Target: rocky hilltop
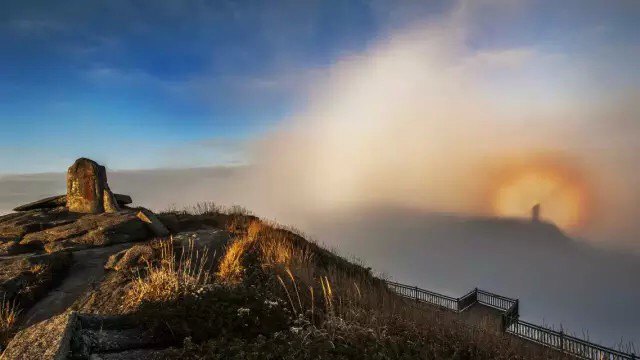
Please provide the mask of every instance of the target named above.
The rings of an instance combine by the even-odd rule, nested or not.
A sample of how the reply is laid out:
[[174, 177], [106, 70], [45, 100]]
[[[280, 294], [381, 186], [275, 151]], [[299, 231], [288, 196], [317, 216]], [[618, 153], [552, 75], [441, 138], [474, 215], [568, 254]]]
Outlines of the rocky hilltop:
[[168, 236], [168, 230], [148, 209], [128, 207], [132, 202], [131, 196], [112, 193], [108, 185], [105, 168], [92, 160], [80, 158], [67, 171], [67, 194], [51, 197], [16, 207], [14, 213], [0, 217], [0, 255], [12, 255], [24, 253], [52, 253], [60, 251], [75, 251], [92, 247], [145, 240], [152, 236]]
[[238, 206], [227, 209], [204, 203], [189, 209], [156, 214], [142, 207], [133, 206], [131, 197], [113, 192], [109, 187], [105, 168], [92, 160], [80, 158], [67, 171], [67, 193], [16, 207], [14, 213], [0, 217], [0, 341], [3, 359], [394, 359], [472, 359], [557, 358], [539, 349], [533, 349], [495, 332], [461, 325], [451, 314], [431, 307], [421, 308], [390, 291], [383, 281], [371, 275], [370, 269], [350, 262], [307, 240], [295, 230], [260, 220]]

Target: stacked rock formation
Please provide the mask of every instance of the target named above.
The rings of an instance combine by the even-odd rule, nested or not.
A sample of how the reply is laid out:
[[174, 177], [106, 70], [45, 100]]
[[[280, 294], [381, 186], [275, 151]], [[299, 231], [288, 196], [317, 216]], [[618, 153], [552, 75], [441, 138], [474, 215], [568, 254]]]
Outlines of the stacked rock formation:
[[131, 208], [127, 206], [133, 202], [129, 195], [114, 194], [108, 185], [105, 167], [88, 158], [79, 158], [67, 170], [67, 194], [50, 197], [14, 208], [17, 213], [0, 216], [0, 255], [10, 255], [43, 250], [49, 253], [66, 249], [76, 249], [145, 240], [151, 236], [162, 237], [168, 236], [169, 232], [162, 222], [149, 210], [142, 208]]
[[88, 213], [95, 214], [105, 212], [117, 212], [119, 207], [113, 194], [109, 188], [107, 181], [106, 168], [91, 160], [84, 158], [80, 158], [67, 170], [67, 190], [66, 205], [70, 212]]
[[20, 212], [41, 209], [51, 209], [65, 206], [71, 212], [77, 213], [96, 214], [107, 212], [117, 212], [124, 206], [132, 203], [131, 197], [127, 195], [117, 194], [112, 193], [108, 185], [106, 171], [105, 167], [98, 164], [94, 161], [86, 158], [81, 158], [76, 160], [72, 166], [67, 170], [67, 194], [50, 197], [16, 207], [12, 210]]

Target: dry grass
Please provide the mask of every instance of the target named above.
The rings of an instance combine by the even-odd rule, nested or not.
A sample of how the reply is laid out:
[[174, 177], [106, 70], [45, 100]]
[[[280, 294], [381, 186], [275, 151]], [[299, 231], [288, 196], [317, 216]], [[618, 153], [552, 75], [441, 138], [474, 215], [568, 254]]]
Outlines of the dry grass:
[[[303, 316], [312, 325], [303, 328], [298, 335], [304, 338], [321, 337], [333, 343], [348, 342], [350, 346], [367, 337], [379, 344], [388, 344], [392, 347], [399, 344], [419, 343], [416, 351], [425, 351], [429, 354], [428, 358], [458, 358], [481, 359], [567, 359], [568, 357], [554, 351], [524, 343], [516, 338], [479, 327], [471, 326], [463, 321], [454, 313], [418, 304], [399, 297], [389, 290], [382, 281], [358, 275], [347, 274], [335, 269], [316, 269], [316, 273], [323, 273], [327, 275], [318, 275], [311, 284], [286, 268], [285, 273], [276, 276], [294, 315], [298, 317]], [[424, 355], [410, 358], [424, 358]]]
[[288, 231], [275, 228], [273, 225], [266, 225], [261, 223], [253, 222], [249, 228], [249, 234], [255, 233], [254, 238], [261, 240], [257, 242], [259, 250], [261, 265], [264, 267], [277, 267], [294, 268], [299, 269], [313, 266], [314, 260], [314, 255], [312, 250], [306, 243], [298, 244], [292, 240]]
[[219, 205], [209, 201], [201, 202], [196, 204], [179, 209], [174, 206], [171, 206], [160, 212], [161, 214], [165, 213], [180, 214], [186, 214], [198, 216], [205, 215], [235, 215], [250, 216], [253, 214], [247, 209], [240, 205], [235, 205], [227, 206]]
[[[292, 351], [290, 340], [283, 348], [284, 354], [297, 353], [333, 354], [339, 346], [358, 350], [361, 356], [379, 356], [378, 350], [393, 357], [402, 354], [403, 358], [518, 359], [559, 359], [561, 355], [525, 345], [511, 337], [464, 323], [453, 313], [419, 305], [401, 298], [387, 288], [383, 281], [371, 275], [370, 270], [361, 264], [354, 264], [304, 239], [299, 232], [261, 221], [243, 211], [233, 216], [219, 213], [220, 209], [211, 205], [199, 205], [196, 209], [197, 213], [224, 219], [219, 224], [237, 236], [228, 246], [217, 271], [217, 280], [225, 284], [268, 287], [267, 293], [279, 293], [290, 309], [296, 331], [292, 334], [301, 347]], [[246, 276], [257, 271], [261, 276]], [[328, 350], [322, 350], [324, 340]], [[243, 289], [235, 286], [230, 289]]]
[[18, 308], [15, 301], [8, 301], [4, 297], [0, 303], [0, 343], [4, 345], [10, 338], [15, 330], [15, 327], [20, 310]]
[[220, 281], [227, 284], [237, 284], [242, 281], [245, 269], [243, 262], [243, 256], [254, 246], [254, 241], [248, 237], [245, 237], [234, 240], [229, 246], [228, 244], [225, 254], [221, 260], [217, 274]]
[[222, 283], [235, 284], [241, 282], [245, 271], [245, 257], [250, 254], [255, 254], [259, 261], [259, 265], [264, 268], [293, 268], [300, 269], [304, 268], [311, 269], [313, 262], [313, 254], [309, 246], [296, 246], [285, 231], [260, 221], [252, 221], [246, 228], [245, 233], [235, 240], [228, 246], [219, 266], [218, 276]]
[[37, 275], [43, 273], [47, 270], [47, 266], [45, 264], [39, 263], [37, 263], [30, 266], [29, 271], [30, 272], [35, 275]]
[[253, 266], [274, 274], [276, 283], [295, 318], [305, 318], [312, 326], [303, 331], [305, 337], [322, 336], [332, 342], [354, 342], [360, 336], [371, 336], [379, 343], [402, 341], [409, 339], [427, 344], [435, 349], [446, 349], [452, 354], [468, 354], [470, 358], [487, 359], [538, 358], [555, 359], [563, 356], [535, 348], [525, 347], [510, 337], [463, 323], [455, 314], [409, 303], [389, 290], [383, 281], [372, 276], [368, 269], [351, 263], [303, 239], [297, 233], [258, 221], [254, 221], [245, 227], [241, 236], [229, 246], [218, 271], [219, 279], [225, 283], [238, 284], [242, 282], [244, 273]]
[[148, 262], [147, 272], [143, 273], [138, 273], [126, 295], [124, 301], [125, 308], [135, 308], [143, 302], [164, 302], [176, 300], [181, 295], [195, 292], [211, 282], [210, 254], [207, 249], [201, 250], [195, 248], [193, 241], [190, 242], [186, 249], [182, 249], [178, 258], [171, 239], [160, 241], [158, 245], [160, 253], [159, 260], [155, 263]]

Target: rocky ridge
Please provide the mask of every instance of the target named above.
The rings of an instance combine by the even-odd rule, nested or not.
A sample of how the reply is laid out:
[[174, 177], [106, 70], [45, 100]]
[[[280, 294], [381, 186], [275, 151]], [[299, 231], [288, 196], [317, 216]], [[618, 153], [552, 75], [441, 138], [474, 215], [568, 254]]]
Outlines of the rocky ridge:
[[[120, 251], [125, 251], [137, 243], [170, 235], [169, 230], [152, 211], [139, 207], [131, 207], [132, 201], [131, 196], [112, 193], [107, 182], [106, 168], [89, 159], [79, 158], [67, 171], [67, 194], [50, 197], [16, 207], [15, 212], [0, 217], [0, 291], [4, 306], [19, 312], [18, 323], [27, 326], [37, 320], [46, 319], [66, 310], [80, 294], [101, 280], [104, 274], [104, 264], [109, 256]], [[21, 343], [29, 345], [32, 341], [31, 331], [38, 334], [55, 332], [60, 336], [61, 327], [68, 328], [68, 323], [76, 321], [77, 317], [66, 314], [55, 317], [16, 336], [4, 355], [3, 359], [60, 358], [60, 351], [47, 351], [32, 356], [26, 350], [12, 351]], [[55, 349], [54, 343], [63, 341], [64, 337], [52, 338], [45, 336], [38, 341], [48, 342], [47, 349]], [[113, 267], [121, 269], [123, 262], [132, 261], [130, 254]], [[3, 342], [11, 335], [3, 334]], [[89, 254], [84, 250], [97, 249]]]

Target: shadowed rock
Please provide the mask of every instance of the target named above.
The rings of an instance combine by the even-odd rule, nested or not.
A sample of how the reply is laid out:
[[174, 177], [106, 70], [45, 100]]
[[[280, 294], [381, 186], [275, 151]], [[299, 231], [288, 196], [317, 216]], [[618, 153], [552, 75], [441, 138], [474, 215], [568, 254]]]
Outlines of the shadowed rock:
[[10, 214], [0, 217], [0, 240], [20, 239], [26, 234], [47, 229], [52, 227], [59, 226], [75, 221], [80, 216], [68, 212], [63, 208], [58, 209], [40, 210], [34, 210], [23, 212]]
[[25, 211], [37, 209], [41, 209], [61, 207], [66, 205], [66, 195], [57, 195], [59, 196], [54, 196], [35, 201], [30, 203], [19, 206], [13, 209], [15, 211]]
[[208, 230], [202, 230], [183, 232], [177, 234], [173, 236], [173, 241], [175, 246], [184, 247], [192, 247], [196, 249], [202, 249], [207, 248], [211, 251], [216, 251], [224, 248], [232, 237], [232, 234], [226, 231], [219, 229], [210, 229]]
[[[73, 252], [73, 261], [66, 271], [59, 273], [55, 273], [59, 280], [54, 287], [47, 294], [42, 297], [28, 309], [24, 309], [21, 315], [23, 325], [31, 325], [64, 312], [84, 293], [91, 292], [96, 282], [100, 282], [105, 274], [104, 268], [104, 264], [108, 257], [130, 246], [129, 244], [119, 244], [119, 245], [81, 250]], [[61, 253], [54, 253], [46, 256], [53, 256]]]
[[179, 358], [181, 351], [177, 349], [169, 348], [160, 350], [154, 349], [144, 349], [130, 350], [121, 352], [97, 354], [92, 354], [90, 359], [93, 360], [162, 360], [170, 358], [174, 359]]
[[72, 257], [71, 253], [65, 252], [58, 252], [60, 253], [15, 257], [4, 259], [0, 259], [0, 296], [7, 301], [16, 301], [19, 306], [24, 309], [30, 306], [46, 294], [46, 292], [63, 278], [65, 274], [65, 270], [69, 268], [72, 262]]
[[33, 210], [10, 214], [0, 217], [0, 255], [10, 255], [38, 250], [38, 246], [34, 246], [26, 244], [20, 244], [20, 240], [27, 234], [35, 232], [39, 232], [47, 229], [68, 224], [73, 222], [80, 217], [80, 214], [69, 213], [65, 208], [57, 208], [55, 209], [49, 209]]
[[180, 223], [178, 218], [175, 214], [167, 213], [165, 214], [158, 214], [156, 215], [158, 218], [165, 226], [171, 233], [178, 233], [180, 230]]
[[147, 209], [141, 208], [139, 212], [137, 213], [137, 217], [146, 224], [155, 236], [160, 237], [165, 237], [169, 235], [169, 230], [165, 226], [158, 218], [154, 213]]
[[[39, 209], [50, 209], [59, 207], [66, 206], [67, 202], [67, 195], [59, 195], [46, 198], [33, 202], [19, 206], [12, 210], [18, 212], [34, 210]], [[121, 206], [127, 205], [132, 203], [132, 199], [129, 195], [119, 194], [113, 194], [113, 196], [118, 205]]]
[[154, 252], [150, 245], [137, 245], [110, 256], [104, 267], [106, 269], [118, 271], [132, 268], [136, 266], [143, 265], [154, 258]]
[[[107, 211], [112, 212], [118, 211], [118, 207], [108, 186], [106, 171], [105, 167], [98, 164], [96, 162], [86, 158], [80, 158], [68, 169], [67, 176], [67, 200], [66, 204], [70, 212], [88, 213], [95, 214]], [[105, 194], [106, 198], [107, 207], [105, 210]]]
[[97, 246], [102, 246], [119, 243], [140, 241], [149, 238], [150, 232], [146, 225], [137, 217], [135, 212], [129, 210], [116, 213], [108, 213], [89, 215], [85, 215], [71, 223], [46, 229], [42, 231], [32, 232], [25, 235], [20, 242], [21, 245], [27, 245], [44, 247], [47, 252], [52, 252], [67, 248], [83, 248]]
[[147, 348], [157, 346], [161, 341], [150, 333], [134, 328], [130, 329], [107, 330], [103, 329], [82, 329], [79, 333], [80, 341], [85, 347], [87, 354], [104, 353], [110, 353], [142, 348]]

